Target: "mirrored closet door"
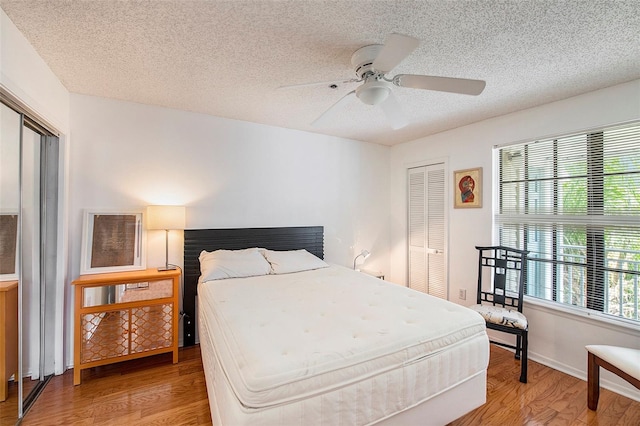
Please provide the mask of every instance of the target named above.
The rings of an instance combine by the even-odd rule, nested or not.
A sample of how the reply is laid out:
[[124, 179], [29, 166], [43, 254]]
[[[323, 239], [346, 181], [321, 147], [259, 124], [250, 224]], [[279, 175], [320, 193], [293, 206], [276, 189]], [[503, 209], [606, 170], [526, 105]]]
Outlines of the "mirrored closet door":
[[19, 267], [18, 238], [19, 232], [18, 214], [20, 207], [20, 132], [21, 124], [19, 114], [0, 103], [0, 291], [0, 339], [1, 358], [0, 369], [1, 386], [0, 395], [0, 424], [13, 425], [18, 419], [19, 400], [18, 371], [18, 271]]
[[31, 118], [9, 104], [1, 103], [0, 108], [0, 288], [0, 318], [2, 327], [0, 347], [3, 353], [0, 358], [4, 361], [0, 367], [1, 386], [6, 391], [0, 395], [0, 421], [2, 425], [15, 424], [28, 409], [53, 373], [55, 322], [54, 317], [57, 256], [58, 202], [58, 138]]

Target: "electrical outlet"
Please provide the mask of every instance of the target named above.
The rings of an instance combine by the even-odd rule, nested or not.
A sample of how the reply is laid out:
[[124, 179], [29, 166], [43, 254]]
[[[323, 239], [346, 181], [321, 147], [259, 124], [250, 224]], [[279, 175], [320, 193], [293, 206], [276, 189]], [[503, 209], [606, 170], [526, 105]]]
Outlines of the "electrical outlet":
[[466, 289], [459, 289], [459, 299], [464, 300], [466, 300]]

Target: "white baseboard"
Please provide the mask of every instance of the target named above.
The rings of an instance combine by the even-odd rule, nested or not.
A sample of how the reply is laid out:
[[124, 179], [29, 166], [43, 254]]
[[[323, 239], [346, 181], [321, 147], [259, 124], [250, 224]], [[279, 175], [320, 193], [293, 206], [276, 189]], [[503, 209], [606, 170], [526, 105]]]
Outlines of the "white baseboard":
[[[585, 366], [585, 370], [580, 370], [537, 353], [529, 351], [528, 355], [528, 359], [539, 363], [584, 381], [586, 386], [587, 375]], [[601, 387], [629, 398], [636, 401], [640, 402], [640, 391], [636, 392], [618, 384], [602, 378], [601, 375], [600, 382]], [[496, 338], [492, 336], [492, 340], [494, 340], [502, 343], [511, 344], [511, 343], [501, 339]], [[505, 347], [504, 349], [514, 352], [514, 350]]]

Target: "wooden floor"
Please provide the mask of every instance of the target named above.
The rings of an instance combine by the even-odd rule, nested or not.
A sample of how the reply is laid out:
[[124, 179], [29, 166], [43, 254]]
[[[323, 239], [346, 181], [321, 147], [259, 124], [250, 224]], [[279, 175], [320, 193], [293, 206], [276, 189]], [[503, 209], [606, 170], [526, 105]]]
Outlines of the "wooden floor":
[[582, 426], [587, 425], [640, 426], [640, 403], [605, 389], [601, 388], [598, 410], [594, 412], [587, 408], [587, 387], [586, 382], [532, 361], [528, 362], [528, 384], [519, 383], [520, 363], [514, 359], [514, 353], [491, 344], [490, 363], [487, 376], [487, 403], [481, 407], [454, 422], [449, 426], [476, 425], [565, 425]]
[[120, 426], [131, 425], [141, 426], [148, 425], [212, 425], [211, 420], [199, 347], [195, 346], [179, 350], [179, 363], [172, 364], [172, 353], [154, 356], [86, 370], [82, 373], [82, 385], [73, 386], [73, 371], [69, 370], [62, 375], [53, 377], [33, 406], [22, 421], [22, 426], [41, 425], [116, 425]]
[[[72, 370], [53, 378], [23, 421], [24, 426], [53, 425], [211, 425], [211, 421], [199, 349], [197, 345], [180, 351], [180, 363], [173, 365], [169, 354], [88, 370], [83, 373], [83, 384], [74, 388]], [[513, 359], [513, 353], [492, 345], [490, 366], [488, 371], [487, 400], [486, 404], [451, 424], [451, 426], [472, 425], [629, 425], [640, 426], [640, 403], [606, 390], [601, 391], [599, 409], [595, 413], [586, 407], [587, 393], [585, 382], [534, 362], [529, 362], [529, 384], [519, 383], [519, 363]]]

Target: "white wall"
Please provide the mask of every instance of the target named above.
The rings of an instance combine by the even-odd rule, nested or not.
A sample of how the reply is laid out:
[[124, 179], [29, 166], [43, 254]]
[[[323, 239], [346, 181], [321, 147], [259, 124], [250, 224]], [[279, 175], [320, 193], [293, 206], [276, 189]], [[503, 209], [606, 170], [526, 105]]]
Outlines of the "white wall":
[[[449, 205], [449, 272], [450, 300], [465, 305], [475, 303], [477, 277], [475, 245], [489, 245], [492, 241], [492, 198], [493, 194], [492, 149], [495, 145], [539, 138], [632, 120], [640, 120], [640, 80], [634, 81], [539, 107], [502, 116], [396, 146], [391, 149], [391, 280], [406, 284], [406, 237], [407, 233], [406, 206], [406, 170], [408, 165], [432, 159], [446, 158], [451, 178], [454, 170], [483, 166], [484, 200], [482, 209], [453, 209], [453, 201]], [[582, 378], [586, 378], [586, 344], [613, 344], [640, 347], [640, 330], [621, 327], [570, 314], [558, 314], [552, 310], [526, 302], [524, 310], [530, 322], [530, 358]], [[607, 381], [613, 378], [607, 373], [602, 375], [604, 383], [640, 400], [640, 393], [621, 379], [613, 384]], [[459, 289], [467, 290], [467, 300], [458, 300]]]
[[3, 11], [0, 8], [0, 84], [57, 128], [62, 134], [67, 134], [69, 127], [69, 93], [63, 85]]
[[[364, 247], [373, 253], [366, 261], [366, 267], [388, 271], [389, 147], [221, 118], [188, 112], [81, 95], [71, 95], [71, 113], [73, 145], [70, 160], [70, 250], [72, 275], [79, 274], [83, 212], [86, 208], [111, 210], [137, 208], [152, 204], [181, 204], [187, 206], [187, 228], [250, 227], [323, 225], [325, 229], [325, 257], [329, 262], [350, 266], [355, 255]], [[147, 235], [148, 267], [164, 265], [164, 231], [149, 231]], [[182, 240], [180, 232], [170, 233], [170, 263], [182, 264]]]

